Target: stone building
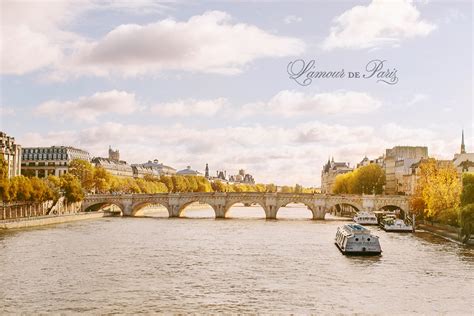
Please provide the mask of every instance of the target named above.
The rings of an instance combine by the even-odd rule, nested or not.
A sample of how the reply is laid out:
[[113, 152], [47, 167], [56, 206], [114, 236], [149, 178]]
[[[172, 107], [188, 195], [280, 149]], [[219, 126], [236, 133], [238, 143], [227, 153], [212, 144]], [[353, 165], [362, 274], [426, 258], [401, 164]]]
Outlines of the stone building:
[[467, 152], [466, 151], [464, 140], [464, 131], [462, 131], [462, 137], [461, 144], [460, 153], [454, 155], [453, 162], [454, 165], [457, 170], [459, 175], [460, 175], [461, 177], [462, 173], [469, 172], [474, 172], [474, 152], [469, 153]]
[[28, 176], [36, 176], [42, 178], [51, 175], [60, 176], [68, 172], [70, 162], [75, 159], [81, 159], [86, 161], [90, 161], [90, 156], [88, 152], [84, 150], [68, 146], [52, 146], [50, 147], [28, 147], [22, 149], [22, 174]]
[[159, 162], [158, 159], [152, 160], [154, 161], [149, 160], [148, 162], [140, 164], [132, 165], [133, 166], [140, 166], [145, 168], [149, 168], [153, 169], [153, 172], [156, 172], [158, 176], [165, 175], [172, 175], [176, 174], [177, 170], [175, 168], [165, 165], [164, 164]]
[[9, 136], [5, 133], [0, 131], [0, 154], [7, 165], [7, 179], [12, 177], [21, 175], [21, 146], [15, 143], [15, 139]]
[[191, 166], [187, 166], [186, 169], [181, 170], [176, 173], [177, 175], [190, 176], [202, 176], [202, 172], [201, 174], [199, 171], [191, 169]]
[[229, 178], [229, 182], [239, 183], [246, 184], [255, 184], [255, 182], [254, 177], [250, 174], [246, 173], [244, 169], [240, 169], [238, 174], [236, 175], [231, 175]]
[[331, 194], [333, 193], [332, 189], [336, 178], [338, 175], [347, 173], [353, 171], [353, 168], [351, 168], [349, 163], [343, 162], [335, 162], [333, 157], [330, 161], [328, 158], [328, 161], [323, 167], [321, 174], [321, 193]]
[[428, 148], [424, 146], [397, 146], [386, 150], [384, 162], [386, 178], [385, 193], [390, 194], [404, 193], [403, 188], [404, 175], [409, 174], [410, 172], [410, 168], [414, 163], [418, 162], [422, 159], [428, 158]]
[[101, 167], [108, 171], [108, 172], [114, 176], [121, 177], [134, 177], [134, 172], [132, 167], [125, 161], [120, 160], [120, 155], [119, 150], [113, 150], [109, 146], [109, 152], [108, 158], [96, 157], [92, 159], [92, 163], [97, 167]]
[[133, 171], [133, 174], [134, 178], [143, 178], [146, 176], [150, 176], [159, 177], [159, 172], [156, 170], [152, 168], [143, 166], [141, 165], [132, 164], [131, 166]]

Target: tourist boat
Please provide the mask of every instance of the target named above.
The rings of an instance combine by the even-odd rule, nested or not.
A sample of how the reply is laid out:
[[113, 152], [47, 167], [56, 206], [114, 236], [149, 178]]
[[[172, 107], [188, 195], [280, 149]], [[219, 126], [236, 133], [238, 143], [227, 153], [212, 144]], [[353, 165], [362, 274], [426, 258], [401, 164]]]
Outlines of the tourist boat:
[[380, 246], [379, 239], [377, 236], [371, 234], [370, 230], [359, 224], [346, 224], [346, 225], [338, 227], [335, 240], [335, 243], [342, 253], [346, 255], [379, 255], [382, 251]]
[[353, 219], [357, 224], [364, 225], [378, 225], [378, 220], [375, 214], [371, 212], [369, 212], [364, 211], [356, 214], [356, 215]]
[[397, 218], [393, 216], [386, 216], [381, 220], [380, 227], [384, 230], [388, 232], [412, 232], [413, 230], [413, 226], [408, 224], [403, 220]]

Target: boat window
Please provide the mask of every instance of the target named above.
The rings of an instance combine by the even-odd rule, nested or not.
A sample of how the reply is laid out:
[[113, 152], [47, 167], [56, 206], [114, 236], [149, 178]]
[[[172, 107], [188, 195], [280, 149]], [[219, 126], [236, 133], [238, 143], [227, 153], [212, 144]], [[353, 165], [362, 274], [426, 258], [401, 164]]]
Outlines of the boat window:
[[360, 239], [356, 238], [355, 237], [355, 241], [358, 241]]
[[367, 238], [367, 241], [370, 241], [370, 238]]

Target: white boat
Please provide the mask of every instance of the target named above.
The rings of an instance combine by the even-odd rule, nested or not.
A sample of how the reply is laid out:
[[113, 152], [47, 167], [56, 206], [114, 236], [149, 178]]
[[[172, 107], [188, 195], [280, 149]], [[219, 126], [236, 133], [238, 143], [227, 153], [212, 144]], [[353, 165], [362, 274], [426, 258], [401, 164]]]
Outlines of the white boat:
[[391, 217], [387, 217], [383, 218], [380, 224], [381, 228], [388, 232], [412, 232], [413, 230], [413, 226], [406, 223], [405, 222], [404, 220]]
[[364, 211], [356, 214], [353, 219], [355, 223], [362, 225], [378, 225], [378, 220], [375, 214], [371, 212]]
[[335, 240], [335, 243], [342, 253], [346, 255], [379, 255], [382, 251], [380, 245], [378, 236], [372, 235], [370, 230], [361, 225], [357, 224], [346, 224], [346, 225], [338, 227]]

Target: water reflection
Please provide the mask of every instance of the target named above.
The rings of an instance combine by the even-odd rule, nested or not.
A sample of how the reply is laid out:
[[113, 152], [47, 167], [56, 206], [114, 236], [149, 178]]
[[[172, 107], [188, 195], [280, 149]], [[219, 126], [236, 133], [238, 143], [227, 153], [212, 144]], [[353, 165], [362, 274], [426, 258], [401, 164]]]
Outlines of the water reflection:
[[264, 220], [264, 211], [258, 207], [237, 207], [233, 215], [239, 217], [216, 221], [212, 209], [187, 209], [185, 218], [167, 219], [167, 211], [163, 209], [145, 209], [144, 214], [158, 218], [109, 218], [58, 225], [42, 228], [0, 233], [0, 296], [2, 300], [1, 313], [56, 313], [85, 312], [93, 314], [122, 313], [224, 313], [381, 314], [468, 314], [472, 312], [474, 277], [474, 249], [453, 243], [426, 233], [404, 234], [389, 234], [373, 226], [372, 231], [380, 237], [383, 253], [376, 257], [349, 257], [342, 255], [334, 243], [336, 229], [343, 221], [308, 221], [308, 210], [303, 207], [290, 207], [283, 210], [286, 218], [278, 220]]

